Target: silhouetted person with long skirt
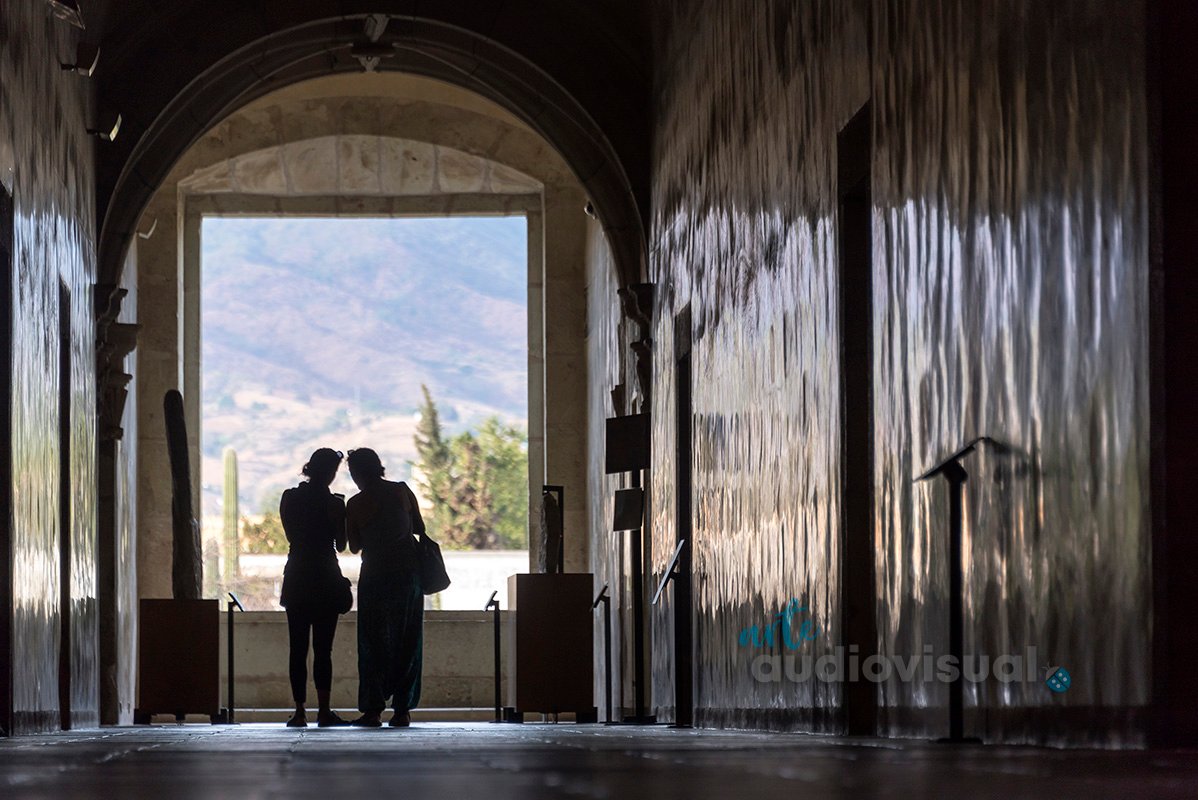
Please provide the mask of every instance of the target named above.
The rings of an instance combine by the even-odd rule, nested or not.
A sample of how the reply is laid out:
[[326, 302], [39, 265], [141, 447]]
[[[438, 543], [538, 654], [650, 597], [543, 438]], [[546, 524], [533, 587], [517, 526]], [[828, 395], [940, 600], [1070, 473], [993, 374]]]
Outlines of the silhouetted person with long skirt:
[[347, 508], [347, 532], [350, 551], [363, 553], [358, 590], [358, 634], [359, 708], [363, 715], [352, 724], [377, 728], [389, 701], [394, 713], [389, 724], [396, 728], [410, 725], [410, 710], [417, 705], [421, 691], [423, 598], [419, 575], [418, 543], [414, 535], [425, 535], [425, 527], [414, 494], [405, 483], [385, 480], [383, 467], [376, 452], [366, 448], [350, 451], [347, 461], [351, 476], [361, 493], [350, 498]]
[[313, 676], [319, 704], [318, 725], [324, 727], [348, 725], [330, 709], [332, 670], [331, 654], [340, 606], [344, 605], [345, 582], [341, 574], [336, 553], [345, 549], [345, 503], [341, 495], [331, 493], [329, 488], [340, 466], [342, 453], [323, 447], [314, 452], [302, 471], [307, 480], [283, 493], [280, 504], [280, 516], [289, 545], [280, 601], [287, 613], [290, 646], [289, 673], [296, 714], [286, 723], [290, 727], [306, 727], [307, 657], [311, 633], [313, 657]]

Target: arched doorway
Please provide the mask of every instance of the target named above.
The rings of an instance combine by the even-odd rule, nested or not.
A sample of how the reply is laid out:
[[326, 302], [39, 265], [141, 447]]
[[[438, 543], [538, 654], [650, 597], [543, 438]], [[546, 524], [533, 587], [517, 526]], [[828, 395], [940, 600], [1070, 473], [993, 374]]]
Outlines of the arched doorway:
[[[644, 222], [648, 196], [647, 72], [629, 31], [645, 30], [636, 7], [596, 9], [585, 3], [565, 2], [549, 7], [522, 2], [506, 5], [499, 20], [489, 3], [473, 1], [412, 11], [408, 3], [347, 3], [343, 14], [331, 19], [309, 4], [281, 4], [269, 17], [240, 3], [180, 3], [143, 9], [140, 15], [129, 14], [111, 35], [127, 45], [101, 77], [102, 104], [126, 116], [124, 132], [99, 160], [100, 274], [102, 284], [115, 285], [138, 215], [184, 151], [215, 121], [267, 93], [314, 77], [372, 69], [432, 77], [466, 89], [506, 109], [542, 136], [565, 159], [588, 195], [612, 245], [613, 258], [625, 283], [642, 275], [645, 249]], [[599, 81], [585, 67], [588, 55], [603, 52], [607, 74]], [[205, 29], [204, 48], [188, 47], [193, 30]], [[174, 69], [161, 69], [163, 51], [172, 53]], [[384, 54], [370, 61], [360, 53]]]
[[[175, 236], [176, 198], [161, 191], [213, 124], [277, 90], [323, 76], [360, 73], [365, 66], [383, 73], [432, 77], [486, 100], [542, 141], [544, 154], [575, 181], [575, 191], [545, 193], [544, 209], [579, 209], [586, 201], [601, 226], [574, 218], [572, 227], [545, 223], [540, 238], [547, 253], [569, 240], [588, 251], [575, 260], [580, 269], [597, 235], [604, 239], [605, 263], [620, 284], [643, 280], [649, 160], [647, 26], [640, 3], [600, 8], [571, 0], [559, 4], [509, 3], [499, 12], [489, 3], [472, 1], [421, 8], [417, 17], [407, 2], [345, 3], [333, 20], [316, 4], [282, 4], [269, 10], [232, 2], [203, 3], [184, 1], [167, 5], [136, 3], [109, 13], [101, 28], [113, 44], [96, 84], [99, 109], [124, 115], [121, 137], [97, 150], [98, 274], [96, 293], [99, 343], [105, 352], [118, 344], [112, 321], [136, 316], [119, 305], [124, 292], [142, 308], [159, 306], [148, 284], [137, 287], [128, 272], [145, 273], [153, 259], [141, 247]], [[555, 424], [557, 436], [587, 450], [586, 363], [579, 350], [559, 349], [547, 355], [540, 395], [545, 408], [574, 409]], [[183, 328], [140, 333], [136, 361], [140, 378], [156, 373], [161, 384], [184, 384]], [[118, 650], [132, 643], [135, 627], [116, 618], [133, 613], [114, 599], [102, 608], [101, 669], [119, 671], [128, 687], [133, 668], [116, 664]], [[152, 492], [132, 488], [141, 478], [125, 481], [126, 493], [99, 501], [100, 526], [147, 528], [127, 507], [128, 494], [163, 505], [170, 493], [161, 483]], [[583, 337], [587, 319], [584, 281], [549, 298], [551, 307]], [[112, 555], [118, 572], [130, 570], [130, 562], [170, 559], [161, 542], [133, 558], [123, 551]], [[131, 476], [160, 474], [128, 454], [115, 472]], [[101, 405], [101, 427], [119, 432], [121, 404]], [[585, 486], [586, 455], [561, 462]], [[588, 504], [578, 491], [574, 529], [586, 530]], [[129, 407], [151, 409], [162, 399], [140, 384], [136, 393], [152, 399]], [[161, 423], [138, 410], [152, 424], [125, 428], [151, 434]], [[561, 403], [548, 395], [556, 389], [578, 397]], [[131, 574], [113, 580], [120, 587], [137, 585]], [[545, 470], [558, 476], [546, 448]], [[603, 76], [590, 73], [591, 64], [603, 64]], [[159, 235], [141, 239], [158, 221]], [[152, 580], [139, 593], [154, 593]], [[121, 377], [104, 374], [102, 385]], [[170, 293], [160, 284], [157, 300]], [[174, 272], [174, 292], [183, 274]], [[502, 148], [488, 154], [502, 160]]]
[[169, 597], [170, 522], [167, 450], [158, 411], [164, 391], [181, 388], [187, 413], [193, 477], [193, 507], [199, 509], [200, 416], [200, 226], [205, 215], [233, 214], [363, 216], [446, 215], [469, 213], [524, 215], [528, 225], [528, 490], [533, 525], [542, 483], [561, 483], [574, 487], [565, 523], [576, 534], [567, 542], [566, 569], [583, 572], [587, 567], [586, 396], [585, 360], [587, 196], [568, 165], [538, 134], [484, 98], [429, 79], [391, 73], [371, 76], [334, 76], [297, 84], [257, 100], [215, 125], [184, 154], [146, 205], [129, 262], [136, 275], [139, 325], [137, 501], [137, 581], [140, 597]]

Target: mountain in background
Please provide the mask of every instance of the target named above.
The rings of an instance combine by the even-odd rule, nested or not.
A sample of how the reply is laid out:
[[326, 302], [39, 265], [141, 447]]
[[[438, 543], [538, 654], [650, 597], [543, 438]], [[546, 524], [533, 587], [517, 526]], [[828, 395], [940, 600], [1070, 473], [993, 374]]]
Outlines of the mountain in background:
[[[412, 439], [422, 383], [429, 386], [450, 432], [468, 429], [492, 415], [522, 427], [527, 425], [527, 235], [524, 217], [380, 218], [214, 218], [204, 220], [202, 235], [203, 515], [220, 514], [223, 448], [232, 446], [238, 453], [242, 513], [259, 511], [263, 499], [298, 481], [298, 470], [315, 447], [375, 447], [394, 478], [405, 478], [415, 451]], [[344, 469], [334, 490], [353, 492]]]

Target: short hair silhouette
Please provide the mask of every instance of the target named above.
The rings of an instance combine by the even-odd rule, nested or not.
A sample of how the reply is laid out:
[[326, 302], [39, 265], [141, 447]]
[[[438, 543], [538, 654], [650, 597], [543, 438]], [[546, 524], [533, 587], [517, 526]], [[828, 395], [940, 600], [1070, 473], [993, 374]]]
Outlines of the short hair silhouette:
[[349, 451], [347, 459], [347, 465], [352, 473], [364, 476], [371, 476], [384, 477], [385, 470], [378, 455], [372, 448], [359, 448]]

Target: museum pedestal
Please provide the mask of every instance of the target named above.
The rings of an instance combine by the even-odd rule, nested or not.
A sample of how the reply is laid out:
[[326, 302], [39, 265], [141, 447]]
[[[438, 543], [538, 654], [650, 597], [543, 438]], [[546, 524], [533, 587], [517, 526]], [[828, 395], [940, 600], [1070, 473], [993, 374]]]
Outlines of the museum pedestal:
[[205, 714], [216, 722], [220, 717], [219, 629], [221, 617], [218, 600], [141, 599], [139, 607], [139, 687], [135, 723], [148, 723], [153, 714], [172, 714], [179, 718], [187, 714]]
[[509, 608], [514, 619], [512, 624], [513, 644], [509, 658], [509, 695], [518, 713], [575, 713], [579, 721], [595, 721], [597, 717], [594, 702], [593, 669], [593, 575], [589, 573], [570, 574], [519, 574], [508, 577]]

